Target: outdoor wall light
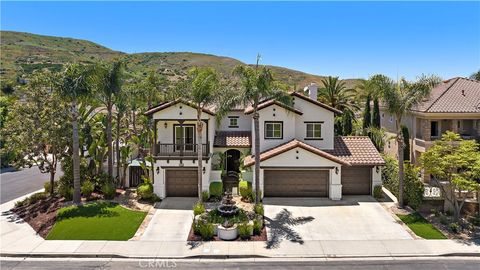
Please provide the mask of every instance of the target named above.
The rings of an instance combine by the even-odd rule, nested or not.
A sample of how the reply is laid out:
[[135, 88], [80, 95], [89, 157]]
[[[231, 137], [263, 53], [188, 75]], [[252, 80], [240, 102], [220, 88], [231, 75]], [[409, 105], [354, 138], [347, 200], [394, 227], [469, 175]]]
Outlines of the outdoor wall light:
[[205, 174], [206, 170], [206, 168], [204, 166], [202, 170], [203, 174]]
[[166, 129], [168, 126], [167, 122], [164, 123], [164, 128]]
[[160, 170], [160, 168], [158, 166], [156, 169], [156, 173], [159, 174]]
[[375, 166], [375, 169], [378, 174], [380, 169], [379, 166]]
[[335, 167], [335, 174], [337, 174], [338, 176], [339, 171], [338, 167]]

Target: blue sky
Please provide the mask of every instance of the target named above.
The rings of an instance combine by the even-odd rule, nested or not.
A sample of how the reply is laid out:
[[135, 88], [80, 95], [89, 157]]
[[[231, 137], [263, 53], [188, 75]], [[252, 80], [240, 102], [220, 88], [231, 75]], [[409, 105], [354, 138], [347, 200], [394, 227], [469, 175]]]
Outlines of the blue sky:
[[300, 2], [209, 2], [205, 3], [193, 2], [69, 2], [1, 2], [1, 29], [86, 39], [116, 50], [127, 52], [180, 51], [200, 52], [233, 57], [247, 63], [254, 63], [257, 52], [261, 54], [263, 63], [291, 68], [318, 75], [334, 75], [343, 78], [366, 77], [380, 72], [392, 77], [403, 76], [412, 79], [423, 73], [433, 73], [445, 78], [457, 76], [467, 76], [480, 68], [480, 2]]

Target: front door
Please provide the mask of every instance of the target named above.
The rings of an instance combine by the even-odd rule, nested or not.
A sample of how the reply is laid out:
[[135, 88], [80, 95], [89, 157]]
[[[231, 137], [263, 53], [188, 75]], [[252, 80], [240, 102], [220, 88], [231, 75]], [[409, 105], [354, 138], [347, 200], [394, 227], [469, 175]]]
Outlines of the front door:
[[195, 126], [193, 125], [176, 125], [175, 128], [175, 145], [176, 143], [175, 150], [178, 151], [194, 151], [195, 147]]

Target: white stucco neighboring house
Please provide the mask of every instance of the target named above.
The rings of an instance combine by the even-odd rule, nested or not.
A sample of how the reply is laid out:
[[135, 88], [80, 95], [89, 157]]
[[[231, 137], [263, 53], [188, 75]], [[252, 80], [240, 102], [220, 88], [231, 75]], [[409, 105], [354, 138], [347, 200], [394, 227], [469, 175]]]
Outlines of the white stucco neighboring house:
[[[260, 186], [264, 197], [327, 197], [333, 200], [339, 200], [344, 195], [371, 195], [375, 185], [381, 185], [381, 167], [384, 161], [368, 137], [360, 136], [338, 137], [334, 136], [334, 117], [342, 112], [317, 101], [317, 84], [312, 84], [307, 87], [312, 97], [296, 92], [291, 93], [294, 105], [288, 106], [275, 100], [267, 100], [259, 104], [260, 136]], [[154, 119], [156, 143], [154, 149], [155, 164], [154, 175], [154, 191], [160, 198], [173, 197], [197, 196], [197, 152], [195, 128], [196, 108], [187, 101], [177, 100], [163, 103], [148, 110], [145, 114]], [[252, 108], [238, 108], [232, 109], [217, 126], [215, 108], [203, 110], [201, 119], [205, 122], [202, 139], [203, 173], [203, 190], [207, 191], [211, 182], [223, 181], [225, 185], [241, 178], [249, 181], [253, 180], [254, 151], [252, 145], [254, 138], [253, 129]]]

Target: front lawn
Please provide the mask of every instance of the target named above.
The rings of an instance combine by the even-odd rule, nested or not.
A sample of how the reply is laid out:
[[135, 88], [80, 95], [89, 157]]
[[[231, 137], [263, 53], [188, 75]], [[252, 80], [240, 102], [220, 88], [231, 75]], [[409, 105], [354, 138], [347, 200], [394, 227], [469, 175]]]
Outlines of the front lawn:
[[46, 239], [49, 240], [127, 240], [134, 236], [134, 235], [146, 216], [147, 212], [129, 210], [117, 204], [108, 202], [96, 202], [80, 206], [72, 206], [63, 208], [58, 210], [56, 222]]
[[397, 216], [417, 235], [425, 239], [444, 239], [448, 238], [444, 235], [436, 228], [418, 213], [413, 213], [408, 215], [402, 215], [398, 214]]

